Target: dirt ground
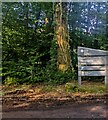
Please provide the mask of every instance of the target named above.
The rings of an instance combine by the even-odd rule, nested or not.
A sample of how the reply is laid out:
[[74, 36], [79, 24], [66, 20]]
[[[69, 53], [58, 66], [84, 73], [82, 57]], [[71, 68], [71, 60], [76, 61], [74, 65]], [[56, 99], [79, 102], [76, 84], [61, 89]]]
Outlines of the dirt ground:
[[71, 103], [67, 105], [63, 105], [53, 108], [45, 109], [43, 108], [42, 110], [42, 108], [38, 110], [36, 106], [35, 105], [35, 104], [26, 110], [25, 111], [21, 109], [14, 111], [3, 112], [3, 118], [107, 118], [108, 113], [108, 109], [107, 109], [105, 104], [103, 103], [91, 103], [75, 104]]
[[61, 118], [107, 118], [108, 112], [107, 100], [108, 96], [107, 94], [103, 95], [84, 94], [78, 93], [68, 93], [70, 94], [59, 92], [55, 92], [37, 93], [32, 90], [27, 91], [23, 90], [15, 90], [14, 92], [10, 92], [6, 94], [2, 97], [2, 117], [5, 118], [15, 118], [13, 119], [20, 118]]

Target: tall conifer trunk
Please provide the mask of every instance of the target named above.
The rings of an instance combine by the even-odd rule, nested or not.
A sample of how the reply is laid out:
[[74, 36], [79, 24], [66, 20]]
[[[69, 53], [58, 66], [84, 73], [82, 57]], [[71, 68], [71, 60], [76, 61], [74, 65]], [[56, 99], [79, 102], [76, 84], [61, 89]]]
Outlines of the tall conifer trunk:
[[59, 3], [55, 3], [54, 9], [55, 8], [54, 18], [55, 24], [55, 39], [57, 42], [58, 47], [57, 50], [57, 66], [58, 70], [65, 71], [70, 69], [71, 67], [71, 60], [70, 53], [69, 38], [68, 30], [67, 17], [67, 3], [57, 2]]

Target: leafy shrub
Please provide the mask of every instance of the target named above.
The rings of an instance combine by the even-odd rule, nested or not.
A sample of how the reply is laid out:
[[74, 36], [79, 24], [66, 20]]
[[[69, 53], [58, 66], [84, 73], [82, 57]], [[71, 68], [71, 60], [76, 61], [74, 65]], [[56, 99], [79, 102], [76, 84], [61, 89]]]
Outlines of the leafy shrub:
[[78, 92], [79, 90], [79, 88], [77, 84], [67, 83], [65, 86], [66, 91], [69, 92]]
[[4, 84], [9, 85], [17, 84], [17, 80], [14, 78], [8, 76], [4, 81]]
[[57, 71], [47, 68], [42, 68], [44, 69], [38, 69], [33, 78], [31, 81], [31, 83], [43, 82], [51, 84], [61, 84], [71, 81], [73, 78], [73, 73], [68, 71], [67, 72]]

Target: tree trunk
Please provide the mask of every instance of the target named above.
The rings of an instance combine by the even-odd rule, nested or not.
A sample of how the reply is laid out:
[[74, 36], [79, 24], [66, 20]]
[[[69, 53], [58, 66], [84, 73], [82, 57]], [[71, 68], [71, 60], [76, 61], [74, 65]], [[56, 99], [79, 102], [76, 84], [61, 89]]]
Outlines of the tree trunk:
[[67, 10], [67, 3], [58, 2], [57, 4], [56, 2], [54, 7], [55, 7], [54, 19], [55, 23], [55, 39], [57, 42], [58, 47], [57, 50], [57, 66], [58, 70], [65, 71], [70, 69], [71, 67], [71, 60], [70, 53], [69, 38], [68, 28], [67, 19], [67, 15], [66, 10], [67, 12], [66, 8]]

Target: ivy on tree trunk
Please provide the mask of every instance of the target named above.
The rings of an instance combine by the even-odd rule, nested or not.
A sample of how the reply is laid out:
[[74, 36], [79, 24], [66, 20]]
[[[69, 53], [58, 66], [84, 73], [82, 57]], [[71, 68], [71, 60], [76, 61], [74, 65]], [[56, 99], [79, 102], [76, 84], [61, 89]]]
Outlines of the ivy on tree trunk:
[[67, 10], [67, 3], [57, 2], [59, 3], [55, 3], [54, 19], [55, 23], [55, 37], [54, 37], [56, 41], [58, 46], [57, 49], [57, 66], [58, 70], [65, 71], [70, 70], [71, 66], [71, 60], [70, 53], [69, 38], [68, 30], [67, 17], [66, 8]]

